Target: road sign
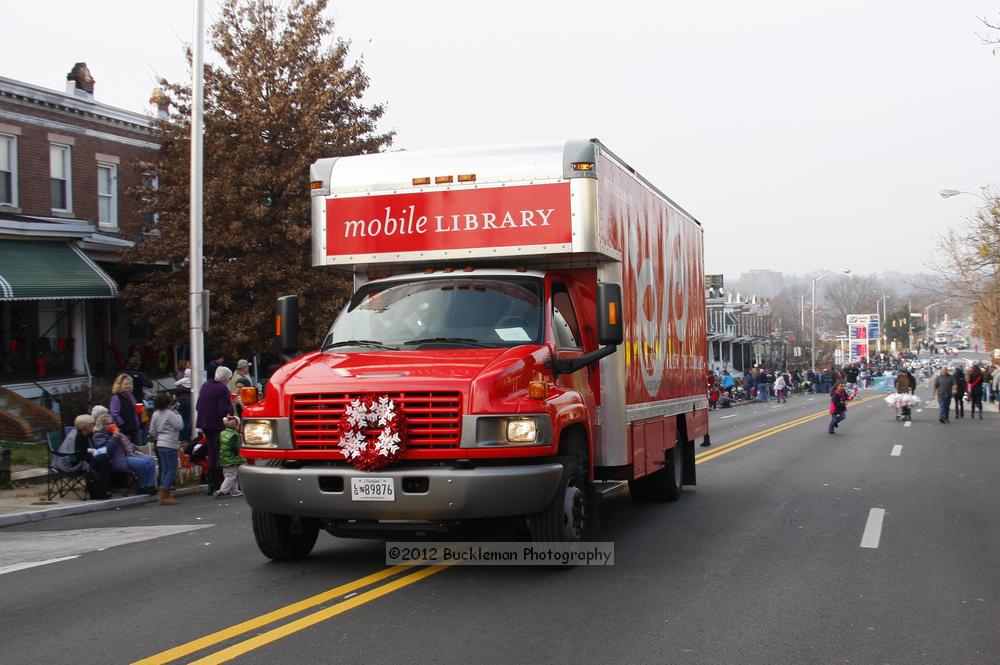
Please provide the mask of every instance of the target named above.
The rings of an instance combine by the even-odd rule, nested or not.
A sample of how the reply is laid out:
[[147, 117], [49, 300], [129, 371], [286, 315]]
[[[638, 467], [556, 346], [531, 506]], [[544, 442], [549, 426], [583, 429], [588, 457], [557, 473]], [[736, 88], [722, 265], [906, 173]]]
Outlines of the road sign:
[[849, 327], [856, 326], [869, 326], [873, 315], [867, 314], [849, 314], [846, 318], [847, 324]]
[[802, 348], [800, 347], [793, 347], [793, 357], [801, 357], [802, 355]]

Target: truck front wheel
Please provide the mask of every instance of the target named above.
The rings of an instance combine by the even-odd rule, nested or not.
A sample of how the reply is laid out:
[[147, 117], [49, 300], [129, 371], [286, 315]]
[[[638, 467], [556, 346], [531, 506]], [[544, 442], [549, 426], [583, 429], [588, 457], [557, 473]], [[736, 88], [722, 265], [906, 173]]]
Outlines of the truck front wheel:
[[564, 467], [559, 487], [550, 503], [540, 511], [529, 516], [528, 524], [532, 542], [576, 542], [581, 541], [587, 527], [588, 514], [591, 508], [587, 495], [586, 481], [575, 456], [567, 456], [556, 459]]
[[313, 548], [318, 537], [319, 525], [316, 521], [306, 518], [296, 519], [290, 516], [270, 514], [254, 510], [252, 514], [252, 524], [256, 541], [261, 552], [270, 559], [277, 561], [291, 561], [307, 557]]

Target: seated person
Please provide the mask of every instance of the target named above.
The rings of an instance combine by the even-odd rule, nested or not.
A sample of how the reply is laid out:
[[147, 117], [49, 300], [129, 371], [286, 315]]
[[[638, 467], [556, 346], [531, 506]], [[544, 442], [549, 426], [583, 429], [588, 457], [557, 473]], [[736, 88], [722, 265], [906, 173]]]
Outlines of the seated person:
[[91, 447], [91, 438], [94, 431], [94, 420], [90, 415], [84, 414], [76, 417], [74, 421], [74, 426], [65, 437], [58, 450], [59, 455], [53, 458], [53, 467], [67, 473], [87, 469], [88, 452]]
[[156, 472], [155, 459], [151, 456], [142, 454], [136, 451], [130, 440], [122, 434], [112, 431], [113, 422], [109, 413], [102, 413], [95, 419], [95, 426], [96, 430], [93, 436], [93, 442], [96, 448], [106, 447], [113, 472], [118, 474], [135, 473], [138, 479], [139, 493], [152, 495], [157, 493], [155, 476]]

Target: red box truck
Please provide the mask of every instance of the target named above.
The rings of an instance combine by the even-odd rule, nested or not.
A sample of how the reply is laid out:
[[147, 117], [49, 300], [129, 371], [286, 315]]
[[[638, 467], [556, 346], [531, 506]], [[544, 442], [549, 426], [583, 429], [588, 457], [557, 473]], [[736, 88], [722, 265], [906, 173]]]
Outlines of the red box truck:
[[[386, 153], [318, 160], [311, 169], [313, 264], [321, 269], [350, 271], [355, 293], [332, 325], [320, 349], [291, 359], [270, 378], [264, 399], [244, 408], [244, 455], [252, 462], [240, 471], [259, 549], [274, 560], [308, 556], [321, 529], [342, 536], [447, 531], [468, 520], [505, 517], [521, 521], [534, 541], [577, 541], [596, 528], [601, 491], [627, 483], [634, 499], [672, 501], [695, 480], [694, 440], [708, 437], [702, 228], [698, 222], [596, 139], [547, 144]], [[291, 296], [279, 303], [279, 336], [294, 338], [297, 307]]]

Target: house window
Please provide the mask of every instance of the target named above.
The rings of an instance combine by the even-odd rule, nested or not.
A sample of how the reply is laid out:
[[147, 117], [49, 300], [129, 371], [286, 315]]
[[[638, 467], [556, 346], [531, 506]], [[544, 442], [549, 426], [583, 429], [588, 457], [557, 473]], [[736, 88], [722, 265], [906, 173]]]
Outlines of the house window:
[[50, 177], [51, 203], [53, 211], [72, 212], [71, 153], [70, 145], [50, 144]]
[[107, 227], [117, 227], [117, 187], [116, 166], [111, 164], [98, 163], [98, 221], [100, 226]]
[[17, 207], [17, 149], [16, 136], [4, 134], [0, 134], [0, 206], [8, 206]]
[[149, 171], [142, 174], [142, 195], [141, 199], [145, 210], [143, 214], [143, 229], [148, 234], [153, 234], [158, 233], [156, 228], [158, 224], [158, 212], [150, 212], [149, 209], [156, 205], [156, 194], [158, 191], [158, 175]]

